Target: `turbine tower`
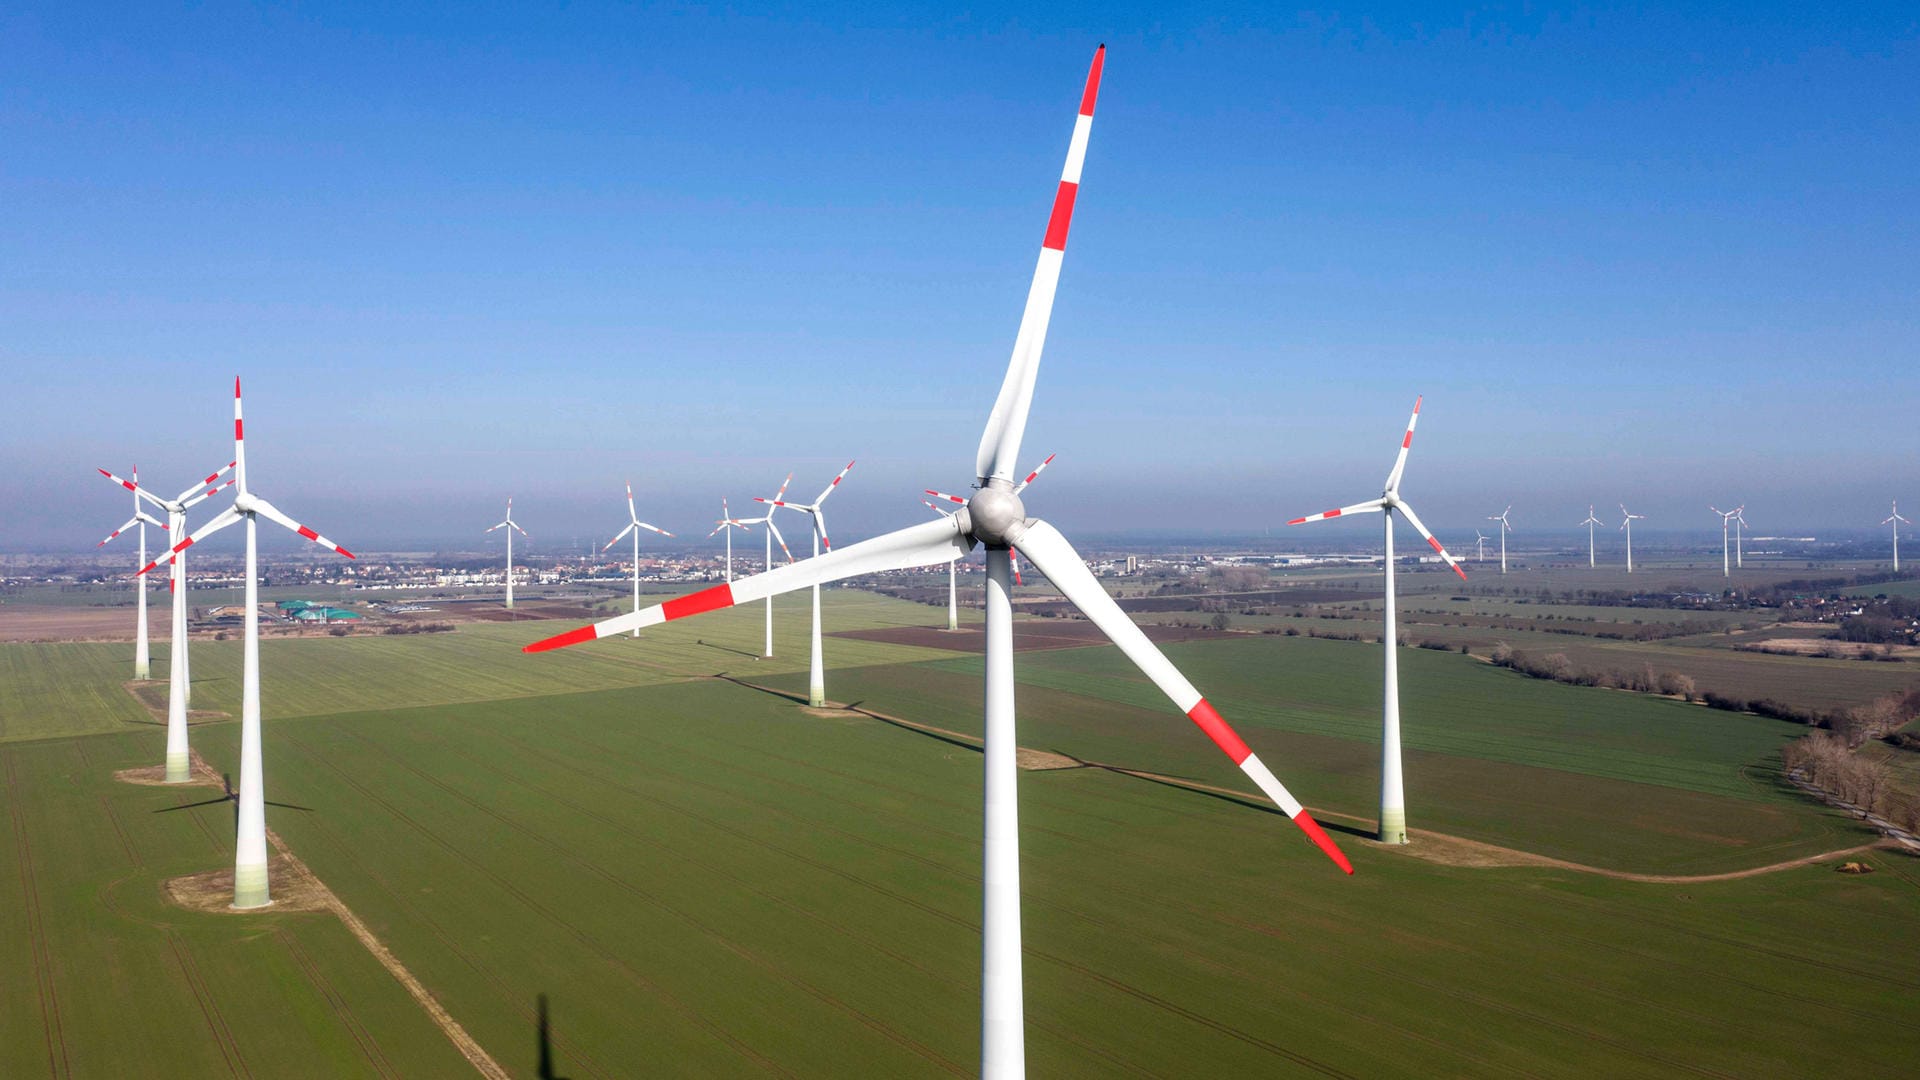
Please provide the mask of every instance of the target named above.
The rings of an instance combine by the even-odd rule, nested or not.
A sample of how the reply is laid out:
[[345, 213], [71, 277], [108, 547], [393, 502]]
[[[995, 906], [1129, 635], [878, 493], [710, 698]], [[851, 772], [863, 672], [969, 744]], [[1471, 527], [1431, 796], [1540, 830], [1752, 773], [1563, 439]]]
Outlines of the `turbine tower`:
[[[191, 697], [186, 566], [186, 555], [181, 551], [173, 557], [169, 570], [170, 616], [169, 695], [165, 769], [165, 783], [185, 783], [191, 778], [187, 718]], [[133, 481], [122, 479], [102, 469], [97, 470], [103, 476], [168, 512], [168, 532], [172, 535], [186, 535], [186, 511], [235, 483], [232, 479], [216, 485], [220, 477], [235, 467], [231, 462], [170, 501], [156, 496]]]
[[951, 562], [986, 544], [984, 735], [984, 834], [981, 1073], [992, 1080], [1025, 1075], [1021, 937], [1010, 553], [1017, 549], [1099, 628], [1342, 869], [1352, 872], [1345, 856], [1219, 714], [1103, 590], [1067, 539], [1047, 522], [1028, 516], [1011, 483], [1032, 397], [1080, 176], [1104, 55], [1104, 46], [1094, 54], [1064, 170], [1008, 367], [975, 457], [976, 491], [955, 514], [847, 546], [830, 553], [532, 643], [525, 652], [549, 650], [847, 577]]
[[1596, 567], [1594, 536], [1594, 527], [1601, 523], [1594, 513], [1593, 507], [1590, 503], [1588, 518], [1578, 524], [1588, 526], [1589, 532], [1589, 552], [1590, 568]]
[[1900, 523], [1913, 523], [1897, 513], [1897, 498], [1893, 501], [1891, 516], [1880, 524], [1892, 526], [1893, 552], [1893, 572], [1897, 574], [1899, 570], [1899, 551], [1898, 544], [1899, 534], [1898, 527]]
[[1477, 549], [1476, 562], [1484, 562], [1484, 545], [1487, 538], [1480, 530], [1476, 528], [1476, 539]]
[[513, 551], [513, 532], [517, 531], [524, 537], [530, 540], [530, 536], [511, 518], [512, 497], [508, 497], [505, 520], [487, 529], [483, 535], [504, 528], [508, 528], [506, 552], [505, 607], [510, 610], [514, 607], [512, 549]]
[[[136, 566], [144, 566], [147, 562], [147, 544], [146, 527], [149, 523], [165, 531], [168, 526], [145, 512], [142, 507], [138, 482], [138, 469], [136, 464], [132, 471], [133, 481], [128, 485], [133, 492], [133, 516], [97, 544], [96, 548], [103, 547], [130, 528], [138, 526], [138, 549]], [[133, 583], [136, 596], [136, 644], [134, 668], [134, 679], [146, 682], [150, 677], [150, 657], [146, 583], [136, 577]]]
[[1645, 516], [1630, 514], [1622, 503], [1620, 507], [1623, 517], [1623, 521], [1620, 528], [1626, 531], [1626, 561], [1627, 571], [1630, 575], [1633, 571], [1631, 539], [1631, 521], [1636, 520], [1644, 520]]
[[[773, 519], [772, 507], [769, 507], [767, 515], [756, 518], [738, 519], [736, 523], [745, 526], [756, 524], [763, 525], [766, 531], [764, 570], [771, 570], [773, 566], [771, 559], [771, 549], [774, 542], [778, 541], [790, 565], [793, 561], [791, 553]], [[772, 594], [766, 597], [764, 617], [764, 645], [763, 658], [771, 658], [773, 654], [773, 611]], [[790, 472], [771, 501], [779, 502], [793, 478]], [[769, 501], [756, 498], [759, 503]]]
[[746, 520], [732, 518], [726, 500], [723, 495], [723, 517], [716, 522], [716, 528], [706, 535], [709, 539], [714, 535], [724, 532], [726, 544], [726, 561], [725, 580], [730, 583], [733, 579], [733, 570], [731, 532], [734, 527], [748, 532]]
[[[958, 561], [948, 562], [949, 578], [949, 597], [947, 627], [948, 632], [958, 631], [957, 613], [957, 582], [956, 577]], [[922, 504], [941, 518], [950, 517], [953, 512], [945, 510], [922, 498]]]
[[[603, 553], [628, 534], [632, 534], [632, 589], [634, 610], [638, 611], [640, 607], [639, 547], [639, 532], [642, 528], [667, 537], [674, 537], [672, 533], [639, 520], [634, 504], [630, 480], [625, 484], [631, 522], [602, 549]], [[633, 637], [640, 637], [637, 627], [633, 633]]]
[[1730, 577], [1731, 566], [1730, 529], [1730, 522], [1742, 512], [1744, 506], [1738, 507], [1731, 511], [1720, 511], [1715, 507], [1710, 506], [1710, 510], [1721, 517], [1723, 536], [1723, 577]]
[[1509, 515], [1511, 507], [1510, 505], [1499, 515], [1489, 516], [1487, 520], [1500, 522], [1500, 560], [1501, 574], [1504, 575], [1507, 571], [1506, 546], [1506, 537], [1510, 529]]
[[[249, 489], [243, 438], [240, 380], [236, 377], [234, 405], [235, 501], [204, 526], [172, 547], [167, 560], [171, 563], [185, 548], [230, 525], [244, 520], [246, 527], [245, 629], [243, 659], [241, 776], [238, 801], [233, 907], [241, 910], [270, 904], [264, 813], [264, 786], [261, 735], [258, 612], [257, 518], [263, 517], [350, 559], [352, 553], [289, 517]], [[142, 568], [141, 575], [155, 568], [157, 561]]]
[[1398, 494], [1422, 400], [1418, 396], [1395, 463], [1387, 478], [1381, 498], [1291, 520], [1289, 526], [1359, 513], [1382, 512], [1384, 519], [1385, 558], [1383, 734], [1378, 838], [1382, 843], [1401, 844], [1408, 843], [1401, 748], [1397, 661], [1397, 632], [1393, 520], [1396, 512], [1404, 517], [1463, 581], [1466, 577], [1464, 570], [1422, 523], [1409, 504]]
[[[830, 553], [831, 545], [824, 519], [823, 505], [855, 463], [851, 460], [811, 504], [784, 501], [778, 498], [770, 501], [756, 497], [756, 501], [769, 505], [769, 525], [776, 508], [787, 508], [806, 513], [811, 519], [813, 540], [812, 555], [817, 558], [822, 552], [823, 544]], [[824, 706], [824, 676], [820, 597], [820, 587], [817, 583], [812, 586], [811, 641], [809, 700], [811, 707], [820, 708]]]
[[1733, 513], [1734, 515], [1735, 567], [1740, 569], [1744, 567], [1743, 546], [1743, 531], [1748, 525], [1744, 519], [1744, 505]]

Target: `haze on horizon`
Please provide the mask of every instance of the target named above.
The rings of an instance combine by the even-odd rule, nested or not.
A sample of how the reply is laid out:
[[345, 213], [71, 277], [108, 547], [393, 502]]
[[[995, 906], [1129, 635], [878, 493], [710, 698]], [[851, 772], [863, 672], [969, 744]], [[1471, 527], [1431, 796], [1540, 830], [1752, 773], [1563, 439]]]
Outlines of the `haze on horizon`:
[[253, 485], [351, 549], [480, 542], [510, 493], [536, 548], [618, 531], [629, 478], [643, 518], [697, 541], [727, 496], [738, 513], [792, 470], [803, 498], [856, 458], [832, 520], [837, 542], [923, 519], [921, 487], [963, 490], [1021, 310], [1088, 51], [1107, 41], [1108, 68], [1026, 446], [1032, 460], [1060, 453], [1028, 504], [1077, 533], [1279, 533], [1285, 519], [1376, 495], [1416, 393], [1426, 401], [1404, 490], [1451, 546], [1512, 502], [1518, 542], [1627, 502], [1655, 530], [1711, 528], [1706, 503], [1745, 504], [1758, 534], [1869, 530], [1896, 496], [1920, 510], [1920, 354], [1912, 253], [1920, 236], [1920, 16], [1896, 4], [1823, 11], [1760, 4], [1720, 18], [1667, 12], [1485, 12], [1444, 20], [1257, 12], [1228, 18], [1127, 6], [1088, 15], [793, 10], [765, 16], [582, 6], [561, 13], [193, 10], [99, 15], [51, 5], [1, 15], [0, 350], [13, 406], [0, 439], [0, 550], [86, 550], [126, 515], [125, 497], [91, 472], [132, 466], [166, 495], [229, 459], [230, 379], [245, 378]]

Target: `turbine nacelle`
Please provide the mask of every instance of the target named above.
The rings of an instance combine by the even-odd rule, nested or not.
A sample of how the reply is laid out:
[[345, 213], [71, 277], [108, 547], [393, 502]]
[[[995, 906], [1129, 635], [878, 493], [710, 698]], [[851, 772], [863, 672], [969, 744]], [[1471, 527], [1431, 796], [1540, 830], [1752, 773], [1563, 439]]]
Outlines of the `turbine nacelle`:
[[1026, 530], [1027, 516], [1021, 498], [1001, 482], [990, 481], [988, 486], [977, 491], [957, 515], [961, 529], [976, 540], [991, 547], [1010, 547]]

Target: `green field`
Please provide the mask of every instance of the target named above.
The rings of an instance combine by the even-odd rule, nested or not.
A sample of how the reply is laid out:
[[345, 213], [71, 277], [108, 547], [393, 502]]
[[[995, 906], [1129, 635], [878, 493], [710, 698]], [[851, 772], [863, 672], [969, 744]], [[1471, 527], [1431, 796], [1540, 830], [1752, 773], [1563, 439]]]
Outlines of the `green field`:
[[[266, 649], [268, 795], [273, 826], [503, 1066], [529, 1076], [537, 1064], [536, 1000], [549, 997], [555, 1075], [967, 1075], [977, 1068], [980, 758], [969, 746], [856, 715], [815, 715], [782, 697], [707, 677], [719, 671], [794, 690], [805, 683], [804, 606], [782, 608], [776, 661], [759, 661], [757, 608], [552, 654], [525, 657], [513, 647], [564, 624], [495, 624], [437, 636], [270, 641]], [[1811, 1075], [1903, 1075], [1920, 1054], [1920, 1035], [1900, 1021], [1920, 1000], [1910, 963], [1920, 911], [1920, 863], [1883, 852], [1868, 856], [1884, 872], [1854, 878], [1819, 864], [1730, 881], [1648, 885], [1559, 869], [1444, 866], [1370, 844], [1341, 822], [1370, 820], [1377, 774], [1378, 646], [1229, 634], [1166, 648], [1291, 787], [1326, 819], [1358, 870], [1346, 879], [1261, 803], [1170, 786], [1092, 767], [1020, 775], [1029, 1061], [1036, 1076]], [[253, 1075], [462, 1075], [451, 1045], [330, 914], [199, 915], [165, 906], [158, 882], [230, 859], [231, 808], [220, 804], [157, 814], [207, 793], [116, 785], [110, 771], [158, 759], [159, 728], [92, 717], [123, 694], [124, 656], [104, 646], [0, 646], [5, 672], [41, 672], [41, 691], [1, 690], [16, 739], [1, 746], [16, 848], [2, 871], [0, 1076], [222, 1073], [236, 1052]], [[1773, 773], [1790, 725], [1639, 696], [1529, 680], [1456, 654], [1402, 650], [1402, 683], [1413, 825], [1613, 869], [1674, 873], [1735, 871], [1868, 841], [1859, 825], [1782, 789]], [[1020, 654], [1021, 743], [1251, 793], [1242, 776], [1111, 648]], [[978, 657], [829, 637], [829, 697], [970, 734], [979, 728]], [[944, 623], [944, 611], [838, 590], [828, 593], [828, 629]], [[195, 728], [195, 746], [220, 769], [237, 764], [237, 725], [220, 721]], [[49, 1015], [57, 1015], [69, 1065], [49, 1064]], [[209, 700], [228, 692], [210, 648]]]

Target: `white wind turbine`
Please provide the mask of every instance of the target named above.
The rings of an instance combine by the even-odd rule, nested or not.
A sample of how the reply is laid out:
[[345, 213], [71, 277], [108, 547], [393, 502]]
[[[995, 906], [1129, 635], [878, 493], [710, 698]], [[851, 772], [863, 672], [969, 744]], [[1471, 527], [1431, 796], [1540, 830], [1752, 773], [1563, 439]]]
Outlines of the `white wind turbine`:
[[1505, 574], [1507, 570], [1506, 547], [1506, 537], [1511, 528], [1508, 516], [1510, 512], [1510, 505], [1499, 515], [1489, 516], [1487, 520], [1500, 522], [1500, 558], [1501, 574]]
[[1488, 538], [1476, 527], [1476, 539], [1477, 549], [1476, 562], [1484, 562], [1484, 545]]
[[[768, 520], [770, 529], [773, 512], [778, 508], [787, 508], [806, 513], [811, 519], [813, 540], [812, 555], [817, 558], [824, 549], [831, 552], [831, 544], [824, 520], [823, 505], [855, 463], [851, 460], [811, 504], [786, 501], [779, 497], [771, 500], [756, 497], [755, 501], [769, 505]], [[809, 702], [813, 708], [824, 707], [824, 684], [823, 651], [819, 584], [815, 583], [811, 590], [811, 644]]]
[[512, 554], [513, 546], [513, 534], [516, 530], [524, 537], [530, 540], [530, 536], [511, 518], [512, 498], [508, 497], [506, 508], [506, 515], [503, 521], [484, 531], [483, 535], [507, 527], [506, 542], [505, 607], [510, 610], [514, 607], [513, 572]]
[[[772, 507], [769, 507], [767, 514], [763, 517], [735, 519], [735, 523], [743, 527], [758, 524], [766, 529], [764, 569], [772, 570], [771, 549], [777, 539], [790, 565], [794, 561], [790, 551], [773, 520]], [[768, 594], [765, 601], [764, 622], [764, 643], [763, 658], [771, 658], [773, 654], [773, 609], [772, 594]], [[793, 475], [789, 472], [772, 501], [777, 502], [783, 497]], [[755, 498], [759, 502], [767, 502], [770, 500]]]
[[[642, 528], [667, 537], [674, 537], [672, 533], [639, 520], [634, 504], [630, 481], [625, 484], [631, 522], [602, 549], [603, 553], [624, 537], [631, 533], [633, 537], [632, 589], [634, 610], [638, 611], [640, 607], [639, 544], [639, 532]], [[637, 627], [633, 632], [634, 637], [641, 636]]]
[[[170, 613], [169, 698], [165, 769], [165, 782], [183, 783], [191, 779], [187, 719], [191, 698], [191, 683], [189, 651], [186, 557], [182, 551], [173, 557], [169, 571]], [[122, 479], [100, 468], [97, 472], [168, 513], [168, 531], [174, 535], [186, 535], [186, 511], [234, 483], [231, 479], [216, 486], [217, 479], [235, 467], [232, 461], [173, 499], [164, 499], [139, 486], [136, 480]]]
[[[133, 480], [126, 485], [133, 493], [133, 516], [97, 544], [96, 548], [103, 547], [130, 528], [138, 526], [138, 538], [137, 567], [147, 564], [147, 544], [146, 527], [149, 523], [163, 530], [169, 529], [167, 525], [147, 514], [142, 507], [138, 486], [138, 469], [136, 464], [132, 471]], [[150, 653], [147, 608], [146, 583], [136, 578], [133, 583], [136, 596], [136, 626], [135, 679], [141, 681], [150, 679]]]
[[1623, 515], [1623, 521], [1620, 528], [1624, 530], [1626, 535], [1626, 563], [1627, 571], [1630, 575], [1633, 571], [1631, 539], [1631, 523], [1635, 520], [1644, 520], [1645, 516], [1632, 514], [1621, 504], [1621, 511]]
[[[949, 608], [948, 631], [957, 630], [957, 598], [955, 585], [956, 563], [949, 563]], [[1035, 480], [1054, 459], [1058, 454], [1051, 454], [1012, 489], [1016, 496]], [[924, 493], [954, 504], [966, 505], [967, 499], [926, 488]], [[1016, 585], [1022, 583], [1017, 557], [1010, 551], [1009, 558]], [[952, 513], [922, 499], [924, 505], [938, 514], [948, 517]]]
[[1881, 525], [1891, 525], [1892, 529], [1893, 551], [1893, 572], [1897, 574], [1899, 570], [1899, 549], [1898, 544], [1900, 523], [1912, 524], [1912, 522], [1897, 513], [1897, 498], [1893, 501], [1891, 517], [1882, 521]]
[[[948, 562], [949, 576], [949, 596], [947, 630], [951, 632], [958, 630], [957, 609], [957, 583], [956, 579], [958, 560]], [[922, 498], [922, 504], [941, 518], [949, 517], [955, 512], [944, 509]]]
[[727, 505], [727, 501], [723, 495], [723, 517], [716, 522], [716, 528], [707, 534], [707, 538], [725, 532], [726, 549], [725, 580], [730, 583], [733, 579], [733, 566], [731, 532], [735, 527], [748, 532], [747, 520], [733, 518]]
[[836, 551], [533, 643], [525, 652], [549, 650], [851, 576], [937, 564], [963, 557], [977, 544], [986, 544], [984, 746], [984, 834], [981, 1073], [992, 1079], [1025, 1074], [1012, 623], [1010, 599], [1012, 551], [1018, 550], [1094, 623], [1328, 855], [1350, 874], [1351, 866], [1333, 842], [1216, 711], [1103, 590], [1069, 542], [1047, 522], [1028, 517], [1012, 481], [1043, 347], [1086, 147], [1105, 47], [1094, 54], [1066, 164], [1008, 367], [975, 457], [976, 492], [955, 514], [847, 546]]
[[1731, 511], [1719, 511], [1716, 507], [1710, 506], [1710, 510], [1720, 516], [1722, 522], [1723, 540], [1723, 577], [1730, 577], [1731, 565], [1730, 545], [1729, 534], [1731, 521], [1739, 515], [1743, 509], [1743, 505]]
[[[246, 522], [245, 634], [243, 656], [241, 776], [239, 785], [233, 907], [244, 909], [270, 904], [264, 813], [264, 789], [261, 732], [256, 534], [257, 518], [263, 517], [350, 559], [352, 553], [292, 519], [249, 489], [244, 449], [240, 381], [236, 377], [234, 402], [235, 500], [214, 519], [172, 547], [167, 560], [172, 563], [182, 551], [211, 534], [237, 522]], [[145, 566], [142, 575], [158, 566], [158, 561]]]
[[1385, 660], [1379, 840], [1384, 843], [1403, 844], [1408, 843], [1402, 764], [1397, 666], [1398, 647], [1393, 532], [1393, 518], [1397, 512], [1406, 519], [1463, 581], [1467, 578], [1462, 567], [1424, 525], [1407, 502], [1398, 493], [1422, 401], [1418, 396], [1395, 463], [1387, 478], [1382, 496], [1365, 502], [1291, 520], [1289, 526], [1359, 513], [1380, 512], [1384, 515], [1385, 557], [1384, 647]]
[[1596, 567], [1594, 536], [1594, 527], [1602, 523], [1595, 515], [1593, 507], [1590, 503], [1588, 518], [1578, 524], [1587, 526], [1589, 530], [1589, 560], [1590, 568]]

